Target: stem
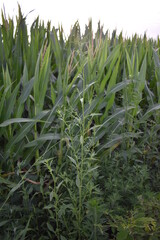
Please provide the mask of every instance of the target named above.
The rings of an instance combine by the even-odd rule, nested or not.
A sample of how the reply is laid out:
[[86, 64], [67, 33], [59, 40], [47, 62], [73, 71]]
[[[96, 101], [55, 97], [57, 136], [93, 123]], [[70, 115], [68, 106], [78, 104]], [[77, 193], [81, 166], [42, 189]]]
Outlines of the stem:
[[97, 240], [97, 225], [96, 227], [97, 223], [97, 213], [95, 208], [94, 211], [94, 217], [95, 221], [94, 228], [94, 240]]
[[79, 191], [79, 240], [81, 239], [81, 230], [82, 214], [82, 193], [83, 177], [83, 172], [84, 156], [84, 141], [85, 129], [85, 125], [84, 108], [84, 101], [85, 93], [84, 91], [85, 87], [85, 83], [83, 78], [83, 98], [81, 102], [82, 106], [82, 127], [81, 144], [81, 161], [79, 177], [80, 182]]
[[[34, 128], [34, 139], [36, 140], [38, 136], [37, 125], [37, 123], [35, 123]], [[39, 158], [39, 149], [37, 149], [35, 155], [35, 160], [36, 162]], [[36, 165], [37, 173], [39, 176], [40, 166], [39, 165]], [[35, 117], [37, 115], [37, 111], [36, 106], [35, 104]]]
[[[36, 140], [38, 135], [37, 132], [37, 124], [35, 122], [34, 129], [35, 133], [34, 134], [34, 139]], [[39, 150], [37, 148], [36, 153], [36, 161], [39, 157]]]
[[[58, 154], [58, 165], [59, 167], [62, 163], [63, 150], [63, 146], [64, 142], [63, 144], [64, 131], [65, 125], [64, 118], [63, 121], [61, 123], [61, 137], [59, 149]], [[65, 116], [65, 107], [63, 111], [64, 113], [63, 118]]]
[[[13, 137], [12, 136], [12, 127], [10, 123], [9, 128], [9, 138]], [[11, 168], [14, 173], [14, 165], [13, 161], [12, 161]], [[10, 153], [10, 158], [12, 159], [12, 153]]]

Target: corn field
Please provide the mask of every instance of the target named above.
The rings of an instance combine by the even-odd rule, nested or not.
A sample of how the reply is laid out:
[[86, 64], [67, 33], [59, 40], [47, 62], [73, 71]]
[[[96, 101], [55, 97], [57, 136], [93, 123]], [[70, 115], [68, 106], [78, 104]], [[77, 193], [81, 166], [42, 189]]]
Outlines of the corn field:
[[121, 32], [118, 36], [115, 30], [111, 35], [108, 30], [105, 34], [102, 25], [98, 24], [97, 32], [93, 35], [92, 21], [85, 27], [85, 33], [81, 34], [79, 23], [77, 21], [66, 39], [61, 25], [57, 30], [49, 21], [46, 27], [38, 17], [32, 24], [29, 33], [27, 29], [26, 20], [19, 6], [19, 14], [15, 23], [2, 12], [2, 23], [0, 27], [0, 239], [9, 240], [39, 239], [72, 240], [101, 240], [105, 239], [131, 240], [138, 239], [158, 240], [160, 235], [160, 89], [160, 39], [148, 39], [145, 33], [143, 37], [135, 35], [131, 38], [124, 38]]

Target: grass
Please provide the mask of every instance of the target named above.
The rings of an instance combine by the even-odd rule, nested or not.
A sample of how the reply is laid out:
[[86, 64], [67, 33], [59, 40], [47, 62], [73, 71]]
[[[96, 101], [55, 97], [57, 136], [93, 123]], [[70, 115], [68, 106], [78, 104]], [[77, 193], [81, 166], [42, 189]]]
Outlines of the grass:
[[100, 23], [94, 38], [91, 20], [86, 28], [84, 35], [81, 35], [79, 23], [75, 24], [66, 40], [62, 28], [56, 29], [48, 22], [47, 26], [37, 18], [33, 23], [28, 34], [25, 20], [19, 6], [19, 13], [16, 24], [2, 12], [2, 23], [0, 27], [0, 169], [0, 238], [7, 239], [56, 239], [60, 240], [71, 239], [116, 239], [121, 240], [136, 239], [158, 239], [160, 232], [160, 195], [159, 140], [160, 123], [159, 112], [160, 106], [159, 91], [160, 59], [159, 40], [147, 39], [146, 35], [140, 37], [136, 35], [131, 38], [124, 39], [121, 32], [118, 37], [115, 30], [110, 38], [108, 32], [104, 33]]

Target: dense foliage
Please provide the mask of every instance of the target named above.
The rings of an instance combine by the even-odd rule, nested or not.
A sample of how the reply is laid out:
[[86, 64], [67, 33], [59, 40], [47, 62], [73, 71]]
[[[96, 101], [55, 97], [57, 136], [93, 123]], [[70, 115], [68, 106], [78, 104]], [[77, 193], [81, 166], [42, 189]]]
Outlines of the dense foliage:
[[121, 33], [118, 37], [115, 30], [110, 37], [109, 32], [104, 33], [99, 23], [97, 33], [93, 36], [91, 20], [82, 36], [78, 22], [74, 25], [68, 38], [65, 40], [62, 26], [58, 29], [52, 28], [50, 22], [46, 26], [37, 18], [33, 23], [28, 34], [26, 20], [19, 7], [19, 14], [16, 25], [2, 13], [2, 23], [0, 27], [0, 239], [8, 240], [39, 239], [45, 240], [50, 239], [66, 240], [113, 239], [123, 240], [136, 239], [159, 239], [160, 233], [160, 117], [160, 41], [137, 36], [130, 38], [124, 39]]

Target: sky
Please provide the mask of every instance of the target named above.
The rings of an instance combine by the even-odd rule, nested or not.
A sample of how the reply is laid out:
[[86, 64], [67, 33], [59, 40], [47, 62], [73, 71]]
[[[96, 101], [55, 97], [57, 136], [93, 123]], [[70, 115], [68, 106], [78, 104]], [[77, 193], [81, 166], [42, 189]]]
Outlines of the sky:
[[[25, 17], [28, 13], [27, 19], [27, 23], [29, 27], [38, 15], [40, 20], [44, 20], [45, 24], [46, 24], [48, 20], [51, 21], [52, 26], [58, 27], [59, 24], [62, 24], [66, 37], [69, 33], [71, 28], [78, 19], [82, 33], [85, 28], [85, 24], [88, 24], [89, 19], [92, 19], [93, 29], [95, 33], [96, 31], [99, 20], [104, 27], [104, 31], [109, 30], [110, 34], [115, 29], [117, 29], [117, 33], [123, 32], [123, 37], [131, 36], [135, 33], [143, 36], [145, 31], [148, 37], [157, 38], [157, 35], [160, 35], [160, 0], [102, 0], [42, 0], [44, 1], [38, 0], [0, 0], [0, 8], [2, 9], [4, 3], [6, 15], [14, 19], [17, 14], [18, 10], [18, 6], [17, 1], [20, 5]], [[33, 11], [30, 13], [28, 12]]]

